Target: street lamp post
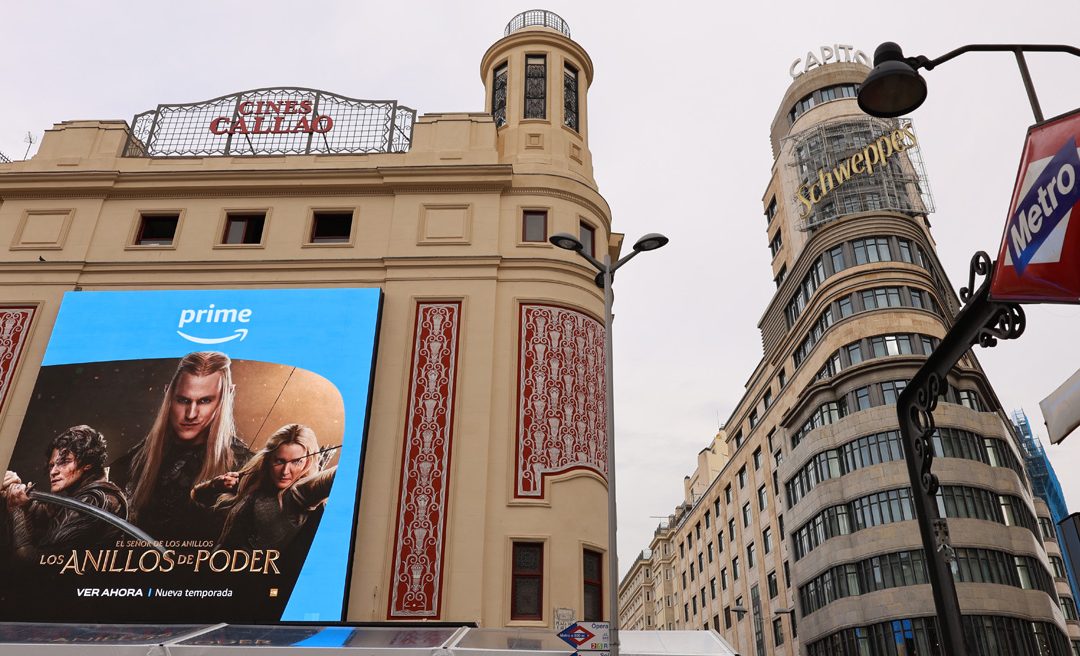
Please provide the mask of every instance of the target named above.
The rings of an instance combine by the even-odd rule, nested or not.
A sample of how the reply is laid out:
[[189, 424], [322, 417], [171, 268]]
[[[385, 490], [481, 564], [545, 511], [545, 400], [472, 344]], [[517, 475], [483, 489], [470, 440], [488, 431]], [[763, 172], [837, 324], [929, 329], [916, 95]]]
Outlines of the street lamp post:
[[583, 243], [576, 237], [567, 233], [557, 233], [548, 240], [557, 247], [575, 252], [586, 260], [598, 271], [594, 281], [604, 292], [606, 408], [608, 511], [608, 568], [610, 623], [610, 656], [619, 656], [618, 621], [618, 582], [617, 537], [617, 519], [614, 430], [612, 309], [614, 300], [612, 282], [616, 271], [639, 253], [659, 249], [670, 241], [663, 234], [651, 233], [643, 236], [634, 244], [632, 252], [612, 264], [610, 254], [605, 251], [603, 262], [597, 260], [592, 254], [585, 252]]
[[[1026, 323], [1024, 311], [1019, 304], [990, 300], [990, 285], [995, 264], [985, 252], [979, 251], [972, 257], [967, 286], [959, 290], [964, 306], [939, 345], [915, 374], [897, 400], [897, 414], [917, 519], [922, 540], [937, 614], [939, 638], [947, 656], [967, 655], [961, 611], [951, 568], [954, 557], [946, 521], [939, 516], [936, 497], [940, 484], [932, 469], [934, 457], [932, 439], [935, 427], [933, 414], [948, 373], [974, 344], [992, 348], [999, 339], [1016, 339], [1023, 333]], [[898, 117], [920, 107], [927, 95], [926, 83], [918, 72], [919, 68], [929, 70], [966, 52], [987, 51], [1014, 52], [1036, 122], [1044, 120], [1024, 57], [1024, 52], [1064, 52], [1080, 57], [1080, 49], [1065, 45], [984, 44], [962, 46], [934, 60], [922, 56], [905, 57], [897, 43], [885, 42], [876, 49], [873, 68], [858, 92], [858, 104], [867, 114], [885, 118]], [[985, 276], [983, 283], [976, 289], [975, 276]]]

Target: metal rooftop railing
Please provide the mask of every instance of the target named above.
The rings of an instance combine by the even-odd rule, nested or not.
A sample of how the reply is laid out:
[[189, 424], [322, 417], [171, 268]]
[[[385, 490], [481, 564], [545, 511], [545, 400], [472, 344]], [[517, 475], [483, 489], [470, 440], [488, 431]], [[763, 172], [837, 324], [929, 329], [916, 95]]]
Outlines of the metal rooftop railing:
[[525, 11], [513, 17], [505, 27], [504, 36], [508, 36], [514, 32], [532, 26], [540, 26], [550, 28], [558, 31], [568, 38], [571, 38], [569, 26], [560, 16], [551, 11], [539, 9]]

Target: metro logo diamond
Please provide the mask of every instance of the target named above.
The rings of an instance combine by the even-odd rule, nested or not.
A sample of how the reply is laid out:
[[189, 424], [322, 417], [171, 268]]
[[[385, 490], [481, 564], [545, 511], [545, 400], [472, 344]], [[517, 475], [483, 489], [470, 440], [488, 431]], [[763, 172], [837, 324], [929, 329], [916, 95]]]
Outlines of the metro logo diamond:
[[1021, 161], [991, 286], [991, 297], [997, 301], [1062, 302], [1080, 302], [1080, 228], [1070, 228], [1071, 216], [1080, 199], [1080, 153], [1076, 148], [1080, 135], [1080, 112], [1074, 112], [1030, 128]]

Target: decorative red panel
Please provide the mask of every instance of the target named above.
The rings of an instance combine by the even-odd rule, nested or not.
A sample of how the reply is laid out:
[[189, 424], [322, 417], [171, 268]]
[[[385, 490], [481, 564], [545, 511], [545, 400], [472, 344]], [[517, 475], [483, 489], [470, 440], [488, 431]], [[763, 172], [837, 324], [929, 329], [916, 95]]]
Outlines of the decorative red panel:
[[461, 304], [457, 302], [429, 303], [418, 303], [410, 378], [409, 399], [404, 440], [401, 480], [388, 618], [439, 618], [447, 510], [456, 372]]
[[522, 305], [520, 312], [520, 337], [517, 446], [516, 497], [543, 498], [545, 477], [575, 469], [590, 469], [605, 477], [607, 472], [606, 401], [604, 326], [593, 318], [576, 310], [547, 305]]
[[10, 388], [14, 373], [23, 350], [35, 310], [33, 307], [0, 307], [0, 409], [2, 409]]

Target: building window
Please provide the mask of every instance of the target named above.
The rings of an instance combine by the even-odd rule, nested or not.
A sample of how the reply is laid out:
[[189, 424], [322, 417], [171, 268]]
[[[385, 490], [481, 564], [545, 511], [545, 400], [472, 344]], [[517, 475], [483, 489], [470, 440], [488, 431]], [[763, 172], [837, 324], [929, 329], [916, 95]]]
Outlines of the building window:
[[750, 543], [746, 548], [747, 562], [747, 568], [751, 569], [755, 567], [756, 561], [756, 549], [754, 543]]
[[724, 621], [725, 629], [730, 629], [732, 625], [730, 607], [725, 607], [723, 611], [724, 615]]
[[729, 542], [734, 544], [735, 540], [735, 529], [736, 523], [735, 518], [731, 518], [728, 523], [729, 535]]
[[767, 219], [767, 223], [771, 223], [771, 221], [775, 215], [777, 211], [777, 205], [775, 196], [773, 196], [770, 201], [766, 209], [765, 214]]
[[732, 559], [732, 576], [734, 581], [738, 581], [740, 577], [739, 563], [739, 559], [737, 556]]
[[770, 600], [778, 596], [778, 582], [776, 572], [774, 571], [768, 573], [767, 578], [767, 587]]
[[524, 118], [546, 119], [546, 57], [542, 55], [528, 55], [526, 59], [525, 75]]
[[576, 131], [579, 129], [578, 117], [578, 71], [572, 66], [568, 64], [564, 64], [564, 125]]
[[508, 84], [508, 66], [504, 63], [495, 69], [493, 76], [492, 93], [492, 113], [496, 126], [500, 127], [506, 124], [507, 82]]
[[313, 218], [310, 243], [316, 244], [346, 243], [350, 242], [353, 217], [353, 211], [314, 211]]
[[173, 244], [175, 235], [179, 220], [179, 213], [169, 214], [141, 214], [138, 232], [134, 244], [144, 246], [168, 246]]
[[583, 585], [584, 617], [585, 621], [603, 621], [603, 590], [602, 563], [603, 557], [601, 553], [587, 549], [583, 549]]
[[907, 380], [899, 380], [897, 381], [889, 381], [881, 384], [882, 391], [884, 402], [887, 405], [895, 404], [900, 394], [906, 387]]
[[548, 212], [545, 210], [524, 210], [522, 216], [522, 242], [530, 242], [545, 243], [547, 240], [547, 226]]
[[512, 565], [511, 620], [543, 620], [543, 543], [515, 542], [512, 548]]
[[1055, 555], [1048, 555], [1053, 572], [1055, 578], [1062, 579], [1068, 578], [1063, 559]]
[[722, 568], [720, 573], [721, 577], [721, 590], [727, 590], [728, 586], [728, 577], [727, 568]]
[[754, 469], [756, 470], [760, 470], [762, 462], [762, 451], [759, 446], [752, 454]]
[[761, 485], [758, 490], [758, 503], [759, 511], [764, 511], [766, 508], [768, 495], [766, 485]]
[[765, 554], [771, 553], [773, 547], [772, 540], [771, 527], [766, 527], [762, 533], [763, 550]]
[[579, 238], [583, 246], [582, 252], [592, 257], [596, 257], [595, 246], [595, 229], [585, 222], [581, 222], [579, 228]]
[[774, 279], [775, 288], [779, 289], [787, 275], [787, 269], [786, 264], [782, 264], [780, 269], [777, 275]]
[[730, 504], [732, 500], [732, 489], [729, 483], [725, 488], [724, 492], [725, 496], [725, 503]]
[[[766, 410], [772, 405], [773, 395], [770, 387], [769, 389], [766, 389], [763, 395], [763, 403]], [[769, 437], [771, 441], [772, 433], [770, 431]]]
[[782, 389], [786, 384], [786, 374], [785, 369], [781, 368], [778, 375], [779, 387]]
[[742, 510], [742, 514], [743, 524], [744, 528], [749, 526], [751, 519], [752, 515], [750, 503], [748, 502], [743, 505]]
[[783, 244], [782, 239], [782, 232], [778, 230], [775, 236], [770, 240], [769, 247], [772, 256], [774, 259], [781, 249]]
[[234, 213], [230, 212], [226, 214], [225, 230], [222, 240], [222, 244], [235, 245], [252, 245], [261, 243], [266, 214], [262, 212]]
[[784, 643], [784, 634], [782, 626], [782, 619], [778, 617], [773, 620], [773, 633], [774, 645], [778, 647]]
[[745, 487], [747, 480], [747, 471], [745, 465], [738, 471], [738, 485], [741, 490]]

